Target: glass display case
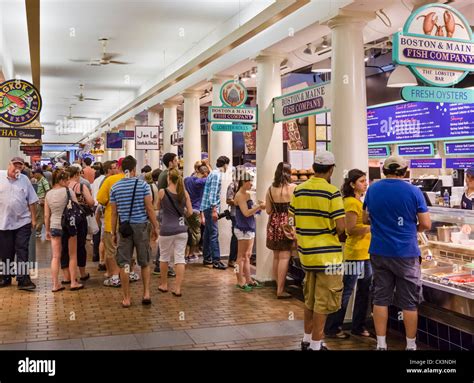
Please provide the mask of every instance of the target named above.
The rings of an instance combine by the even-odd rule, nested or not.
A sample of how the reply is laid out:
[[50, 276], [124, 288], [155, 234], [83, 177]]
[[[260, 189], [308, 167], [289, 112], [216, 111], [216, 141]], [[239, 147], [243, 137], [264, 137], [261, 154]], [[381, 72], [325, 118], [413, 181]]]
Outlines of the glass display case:
[[419, 235], [419, 240], [422, 257], [421, 269], [425, 302], [433, 305], [470, 318], [474, 318], [474, 211], [436, 207], [430, 207], [429, 210], [432, 222], [431, 230]]

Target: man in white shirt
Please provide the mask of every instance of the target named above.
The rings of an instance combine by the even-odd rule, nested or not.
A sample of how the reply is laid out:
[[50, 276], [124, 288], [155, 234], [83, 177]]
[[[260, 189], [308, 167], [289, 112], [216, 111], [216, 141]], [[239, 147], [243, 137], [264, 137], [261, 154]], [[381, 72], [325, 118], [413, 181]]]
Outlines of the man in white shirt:
[[0, 257], [2, 264], [0, 280], [0, 287], [5, 287], [11, 285], [11, 277], [15, 270], [12, 268], [16, 253], [17, 258], [16, 271], [16, 277], [18, 284], [18, 288], [22, 290], [32, 290], [36, 288], [35, 284], [31, 280], [28, 271], [29, 267], [28, 256], [28, 248], [30, 237], [36, 225], [36, 205], [38, 198], [34, 189], [28, 177], [22, 174], [21, 171], [24, 165], [24, 160], [19, 157], [14, 157], [10, 162], [7, 170], [0, 171], [0, 210], [2, 213], [0, 216], [0, 242], [2, 250], [0, 253]]

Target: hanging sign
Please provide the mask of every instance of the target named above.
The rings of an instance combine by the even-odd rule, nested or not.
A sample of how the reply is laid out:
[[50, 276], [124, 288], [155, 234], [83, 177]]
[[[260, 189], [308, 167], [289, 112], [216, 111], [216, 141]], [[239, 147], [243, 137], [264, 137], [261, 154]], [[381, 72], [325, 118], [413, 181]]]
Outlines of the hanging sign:
[[106, 135], [106, 148], [112, 150], [122, 150], [123, 148], [123, 141], [120, 135], [120, 133], [116, 132], [107, 132]]
[[385, 146], [373, 146], [368, 148], [369, 159], [370, 158], [385, 158], [389, 156], [390, 154], [390, 149], [388, 145], [383, 145]]
[[0, 128], [0, 137], [3, 137], [15, 139], [33, 139], [40, 140], [44, 129], [15, 128]]
[[257, 124], [257, 108], [253, 107], [214, 107], [210, 106], [209, 109], [209, 122], [232, 122], [252, 124]]
[[396, 63], [408, 66], [413, 73], [424, 82], [430, 85], [446, 87], [459, 83], [469, 72], [474, 71], [474, 44], [470, 24], [458, 10], [443, 4], [428, 4], [414, 11], [404, 25], [403, 31], [395, 34], [393, 38], [393, 59]]
[[401, 156], [406, 156], [410, 157], [419, 156], [433, 156], [434, 154], [434, 147], [432, 143], [428, 143], [426, 144], [404, 145], [399, 145], [398, 148], [398, 154]]
[[474, 158], [447, 158], [446, 161], [446, 168], [461, 169], [467, 169], [473, 167], [474, 167]]
[[407, 86], [402, 89], [401, 95], [404, 100], [409, 101], [435, 102], [464, 103], [474, 103], [474, 89], [454, 88], [440, 88], [417, 86]]
[[330, 83], [326, 81], [326, 83], [313, 86], [294, 92], [273, 99], [274, 113], [274, 122], [286, 121], [306, 116], [329, 112], [330, 110]]
[[135, 138], [135, 132], [132, 130], [120, 130], [119, 133], [122, 140], [134, 140]]
[[413, 169], [436, 168], [438, 169], [442, 168], [442, 159], [415, 159], [410, 161], [410, 168]]
[[466, 142], [446, 142], [444, 143], [445, 153], [447, 155], [474, 155], [474, 141], [468, 141]]
[[136, 150], [159, 150], [159, 126], [135, 126], [135, 146]]
[[215, 123], [211, 125], [211, 129], [214, 131], [239, 132], [250, 132], [253, 130], [253, 126], [249, 124], [223, 124]]
[[220, 91], [220, 98], [224, 106], [235, 107], [239, 107], [245, 104], [247, 100], [247, 96], [248, 96], [246, 88], [242, 82], [233, 80], [229, 80], [222, 85]]
[[0, 84], [0, 121], [10, 126], [22, 126], [27, 125], [36, 119], [39, 115], [42, 105], [42, 101], [39, 91], [30, 83], [23, 80], [16, 79], [6, 81]]

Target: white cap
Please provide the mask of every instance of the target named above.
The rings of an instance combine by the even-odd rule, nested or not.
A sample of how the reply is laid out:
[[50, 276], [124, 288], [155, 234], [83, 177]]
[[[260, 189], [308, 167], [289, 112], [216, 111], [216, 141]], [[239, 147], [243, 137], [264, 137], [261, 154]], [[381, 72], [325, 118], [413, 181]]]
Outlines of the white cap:
[[335, 159], [334, 154], [328, 151], [321, 151], [316, 154], [314, 159], [314, 163], [320, 165], [335, 165]]
[[392, 165], [398, 165], [396, 166], [392, 166], [394, 169], [392, 170], [394, 170], [398, 168], [402, 169], [408, 167], [408, 165], [404, 158], [401, 157], [396, 155], [392, 155], [385, 160], [383, 165], [384, 169], [390, 169]]
[[82, 169], [81, 165], [77, 163], [74, 163], [69, 166], [74, 167], [75, 167], [79, 169], [79, 171], [82, 171]]

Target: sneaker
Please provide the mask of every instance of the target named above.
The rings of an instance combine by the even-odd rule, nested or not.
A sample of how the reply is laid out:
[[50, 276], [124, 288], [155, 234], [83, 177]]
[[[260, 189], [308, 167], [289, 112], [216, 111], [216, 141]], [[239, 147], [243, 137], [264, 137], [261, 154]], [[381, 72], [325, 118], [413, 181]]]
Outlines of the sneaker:
[[314, 350], [308, 347], [306, 351], [326, 351], [330, 350], [324, 345], [321, 345], [321, 346], [320, 350]]
[[376, 350], [379, 351], [387, 351], [387, 348], [385, 347], [377, 347]]
[[410, 348], [406, 347], [405, 350], [408, 351], [416, 351], [417, 350], [416, 346], [415, 348]]
[[301, 344], [301, 351], [308, 351], [310, 344], [310, 342], [308, 342], [302, 341]]
[[227, 268], [220, 260], [219, 262], [215, 262], [212, 267], [215, 269], [224, 270]]
[[37, 287], [36, 286], [31, 280], [29, 276], [25, 276], [19, 281], [18, 282], [18, 289], [21, 290], [33, 290]]
[[104, 280], [103, 285], [109, 287], [121, 287], [121, 283], [119, 278], [115, 278], [111, 277], [109, 278]]
[[176, 278], [176, 274], [174, 270], [170, 268], [169, 267], [168, 273], [168, 277], [174, 278], [175, 276]]
[[135, 272], [130, 272], [129, 274], [129, 278], [130, 282], [135, 282], [139, 280], [140, 278], [139, 274]]
[[209, 261], [203, 260], [203, 266], [207, 267], [211, 267], [213, 266], [213, 262], [211, 261]]
[[155, 267], [152, 273], [154, 275], [159, 275], [160, 273], [160, 268], [159, 266], [155, 266]]
[[234, 267], [236, 263], [235, 261], [228, 261], [227, 267], [231, 268], [229, 267]]
[[106, 265], [104, 264], [99, 264], [98, 267], [98, 271], [106, 271]]

